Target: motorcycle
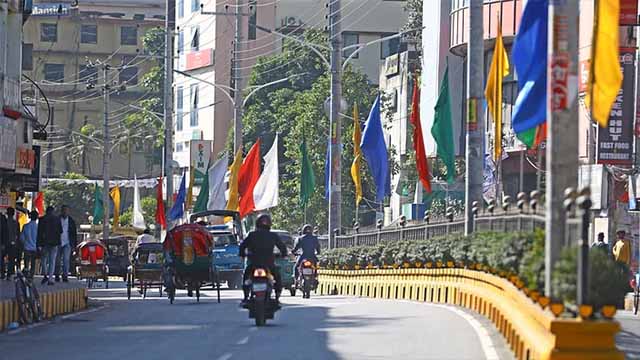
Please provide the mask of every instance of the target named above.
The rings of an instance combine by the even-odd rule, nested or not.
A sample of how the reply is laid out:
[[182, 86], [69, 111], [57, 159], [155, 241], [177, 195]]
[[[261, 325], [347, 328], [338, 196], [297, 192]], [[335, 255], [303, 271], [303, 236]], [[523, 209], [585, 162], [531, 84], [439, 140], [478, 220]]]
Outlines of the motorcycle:
[[250, 288], [251, 290], [249, 300], [245, 306], [249, 311], [249, 318], [255, 319], [256, 326], [265, 326], [268, 319], [273, 319], [275, 313], [279, 308], [276, 299], [272, 298], [273, 290], [275, 281], [272, 274], [265, 268], [255, 268], [250, 279]]
[[317, 274], [317, 270], [315, 264], [311, 261], [306, 259], [301, 262], [298, 273], [298, 278], [296, 282], [296, 287], [301, 290], [303, 294], [303, 298], [308, 299], [310, 298], [311, 291], [315, 291], [318, 285]]

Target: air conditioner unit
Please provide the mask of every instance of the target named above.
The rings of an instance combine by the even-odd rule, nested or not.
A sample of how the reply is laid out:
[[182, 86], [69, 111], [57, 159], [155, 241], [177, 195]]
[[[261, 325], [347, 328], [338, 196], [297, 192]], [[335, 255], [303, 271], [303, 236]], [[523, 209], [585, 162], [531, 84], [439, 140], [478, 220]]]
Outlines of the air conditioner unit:
[[295, 17], [291, 16], [287, 16], [283, 18], [281, 24], [282, 27], [293, 26], [299, 25], [302, 23]]

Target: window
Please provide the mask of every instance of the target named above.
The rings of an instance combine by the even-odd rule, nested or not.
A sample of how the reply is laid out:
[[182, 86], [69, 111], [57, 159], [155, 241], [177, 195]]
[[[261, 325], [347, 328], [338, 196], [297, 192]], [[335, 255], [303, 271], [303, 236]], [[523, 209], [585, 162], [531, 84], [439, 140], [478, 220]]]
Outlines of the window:
[[192, 12], [195, 12], [200, 10], [200, 0], [191, 0], [192, 7], [191, 8]]
[[182, 131], [183, 129], [184, 105], [184, 90], [182, 86], [178, 86], [180, 87], [177, 87], [176, 98], [176, 109], [177, 107], [176, 116], [176, 131]]
[[137, 85], [138, 81], [138, 67], [134, 65], [135, 63], [131, 57], [123, 57], [122, 61], [125, 67], [121, 69], [119, 73], [119, 83], [125, 83], [128, 85]]
[[57, 24], [53, 23], [42, 23], [41, 25], [41, 29], [40, 38], [42, 42], [57, 42]]
[[184, 15], [184, 0], [178, 0], [177, 3], [177, 14], [178, 18], [182, 18]]
[[[354, 45], [359, 44], [359, 34], [355, 33], [350, 33], [347, 32], [343, 33], [343, 39], [344, 47], [350, 46]], [[343, 58], [347, 58], [357, 50], [357, 49], [358, 48], [354, 47], [343, 51]], [[358, 58], [360, 54], [357, 54], [352, 57], [354, 58]]]
[[[380, 53], [381, 59], [385, 59], [390, 56], [399, 53], [406, 51], [407, 48], [406, 43], [400, 41], [400, 37], [396, 37], [391, 39], [386, 40], [381, 43], [381, 51]], [[393, 33], [388, 33], [384, 34], [381, 34], [381, 38], [387, 37], [393, 35]]]
[[196, 25], [191, 28], [192, 33], [191, 42], [191, 51], [198, 51], [199, 49], [199, 42], [200, 44], [199, 38], [200, 32], [199, 34], [199, 29], [200, 29], [199, 25]]
[[44, 65], [44, 80], [51, 82], [63, 82], [64, 78], [64, 64], [56, 64], [48, 63]]
[[176, 147], [175, 151], [179, 153], [180, 152], [182, 152], [184, 148], [183, 149], [183, 144], [182, 142], [178, 142], [177, 144], [176, 142]]
[[81, 43], [88, 44], [97, 44], [97, 25], [81, 25]]
[[190, 127], [194, 127], [198, 126], [198, 105], [199, 101], [198, 96], [198, 84], [192, 84], [190, 87], [190, 99], [191, 103], [190, 114]]
[[248, 40], [256, 40], [256, 36], [257, 12], [258, 9], [257, 4], [257, 0], [249, 0], [250, 11], [251, 13], [248, 20]]
[[180, 30], [178, 34], [178, 54], [183, 54], [184, 52], [184, 31]]
[[120, 41], [121, 45], [129, 45], [136, 46], [137, 44], [137, 37], [138, 39], [137, 30], [138, 30], [136, 26], [122, 26], [121, 29], [121, 37]]
[[98, 79], [97, 67], [93, 66], [85, 65], [81, 65], [79, 72], [79, 81], [86, 83], [93, 83], [93, 84], [97, 83]]

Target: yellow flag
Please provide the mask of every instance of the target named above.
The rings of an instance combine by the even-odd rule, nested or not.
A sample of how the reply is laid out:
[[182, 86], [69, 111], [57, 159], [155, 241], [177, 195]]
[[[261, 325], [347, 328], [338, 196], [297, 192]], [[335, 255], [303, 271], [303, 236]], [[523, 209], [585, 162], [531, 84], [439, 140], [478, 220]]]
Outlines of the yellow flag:
[[28, 217], [29, 218], [25, 213], [18, 211], [17, 214], [18, 219], [17, 220], [19, 225], [19, 229], [21, 232], [24, 226], [28, 221]]
[[235, 156], [234, 160], [230, 168], [229, 187], [229, 196], [227, 205], [226, 210], [239, 211], [239, 194], [238, 189], [239, 175], [239, 171], [242, 164], [242, 149], [239, 149]]
[[187, 193], [186, 202], [186, 209], [191, 209], [192, 205], [193, 197], [193, 188], [195, 177], [195, 166], [192, 165], [190, 168], [190, 172], [189, 185]]
[[113, 210], [113, 226], [118, 228], [119, 224], [120, 208], [121, 204], [120, 191], [118, 184], [115, 187], [110, 190], [110, 196], [113, 202], [114, 207]]
[[354, 183], [356, 195], [356, 206], [359, 206], [359, 204], [362, 199], [362, 188], [360, 170], [360, 163], [362, 158], [362, 154], [360, 146], [361, 140], [361, 131], [358, 113], [358, 109], [357, 104], [354, 104], [353, 115], [353, 124], [354, 128], [353, 135], [354, 159], [351, 168], [351, 175]]
[[619, 58], [619, 0], [597, 0], [592, 42], [592, 53], [591, 68], [589, 74], [589, 88], [587, 94], [587, 103], [591, 107], [592, 117], [602, 128], [607, 126], [612, 105], [618, 93], [622, 83], [622, 76]]
[[499, 26], [491, 64], [487, 80], [485, 95], [490, 114], [494, 122], [494, 159], [497, 160], [501, 158], [502, 152], [502, 98], [503, 78], [509, 74], [509, 63], [507, 54], [502, 42], [501, 26]]

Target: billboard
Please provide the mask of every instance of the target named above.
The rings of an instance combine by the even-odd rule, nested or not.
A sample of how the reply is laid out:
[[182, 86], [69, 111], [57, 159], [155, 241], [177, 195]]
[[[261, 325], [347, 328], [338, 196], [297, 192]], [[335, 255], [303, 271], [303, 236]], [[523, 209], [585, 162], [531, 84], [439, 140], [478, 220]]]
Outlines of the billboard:
[[69, 3], [34, 3], [33, 6], [31, 16], [40, 16], [44, 17], [49, 16], [69, 16], [71, 7]]
[[622, 86], [612, 106], [607, 127], [598, 129], [597, 160], [597, 164], [626, 165], [631, 165], [633, 161], [634, 111], [635, 65], [634, 63], [635, 53], [635, 48], [620, 48], [620, 59], [623, 75], [623, 79]]
[[190, 166], [195, 167], [194, 185], [201, 185], [203, 180], [206, 175], [209, 164], [210, 159], [212, 150], [212, 140], [190, 140]]

